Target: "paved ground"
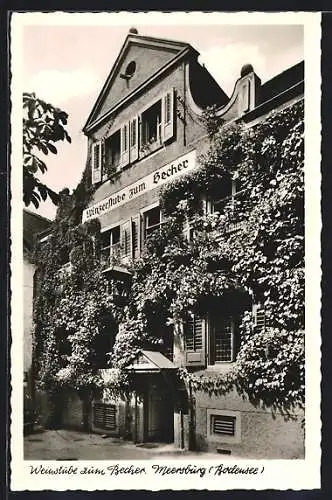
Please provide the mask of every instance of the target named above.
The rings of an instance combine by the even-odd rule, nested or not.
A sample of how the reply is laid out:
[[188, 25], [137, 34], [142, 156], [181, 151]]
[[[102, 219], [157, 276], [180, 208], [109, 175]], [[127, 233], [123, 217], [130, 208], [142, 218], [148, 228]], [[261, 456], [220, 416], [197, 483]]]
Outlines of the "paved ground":
[[104, 438], [100, 435], [66, 430], [38, 430], [24, 438], [24, 458], [27, 460], [130, 460], [134, 459], [147, 460], [162, 456], [168, 459], [182, 457], [186, 459], [194, 458], [199, 459], [220, 459], [220, 455], [195, 452], [187, 452], [175, 449], [174, 445], [170, 444], [155, 444], [148, 448], [115, 438]]

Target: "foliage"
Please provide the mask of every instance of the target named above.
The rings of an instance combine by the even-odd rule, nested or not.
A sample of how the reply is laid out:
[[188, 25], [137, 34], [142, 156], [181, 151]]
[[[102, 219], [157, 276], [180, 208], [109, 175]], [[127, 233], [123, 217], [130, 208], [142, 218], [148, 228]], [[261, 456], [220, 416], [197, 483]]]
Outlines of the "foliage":
[[220, 130], [220, 128], [223, 124], [224, 123], [224, 119], [218, 116], [217, 113], [218, 106], [216, 105], [210, 105], [212, 106], [208, 106], [202, 111], [201, 121], [207, 132], [210, 137], [211, 137]]
[[[160, 195], [160, 202], [167, 220], [160, 231], [149, 236], [142, 257], [131, 264], [132, 277], [130, 293], [126, 303], [119, 306], [107, 291], [107, 284], [99, 265], [99, 227], [76, 226], [80, 211], [89, 194], [84, 188], [79, 211], [75, 213], [76, 197], [64, 196], [51, 238], [38, 258], [40, 272], [43, 277], [36, 302], [36, 328], [41, 356], [40, 373], [44, 386], [102, 387], [95, 354], [103, 320], [114, 340], [110, 363], [116, 371], [107, 384], [112, 393], [132, 390], [135, 382], [124, 372], [142, 348], [165, 350], [173, 340], [173, 328], [177, 328], [190, 312], [207, 312], [211, 304], [238, 304], [242, 314], [240, 328], [241, 340], [236, 361], [228, 372], [200, 375], [184, 368], [179, 369], [179, 376], [196, 391], [205, 391], [211, 394], [224, 394], [234, 389], [254, 403], [285, 410], [304, 402], [304, 254], [303, 103], [297, 103], [284, 110], [270, 115], [265, 121], [248, 130], [237, 124], [225, 125], [211, 137], [209, 150], [200, 159], [200, 168], [166, 185]], [[55, 294], [62, 251], [68, 244], [72, 251], [73, 273], [64, 281], [62, 294]], [[259, 303], [265, 310], [266, 328], [253, 328], [252, 303]], [[57, 331], [64, 331], [71, 346], [70, 354], [61, 354]], [[202, 203], [202, 185], [205, 189], [204, 200], [219, 200], [213, 213], [207, 214]], [[229, 196], [230, 185], [235, 182], [239, 185], [236, 196]], [[191, 239], [185, 235], [184, 228], [190, 229]]]
[[39, 180], [40, 179], [35, 175], [39, 173], [43, 174], [47, 171], [47, 167], [44, 161], [37, 155], [38, 151], [46, 155], [49, 153], [57, 154], [57, 149], [54, 143], [65, 140], [71, 143], [71, 139], [65, 128], [68, 116], [64, 111], [51, 105], [36, 97], [35, 93], [23, 93], [23, 109], [24, 113], [23, 122], [23, 201], [27, 207], [31, 202], [38, 208], [40, 200], [46, 200], [49, 195], [53, 203], [57, 204], [59, 195]]

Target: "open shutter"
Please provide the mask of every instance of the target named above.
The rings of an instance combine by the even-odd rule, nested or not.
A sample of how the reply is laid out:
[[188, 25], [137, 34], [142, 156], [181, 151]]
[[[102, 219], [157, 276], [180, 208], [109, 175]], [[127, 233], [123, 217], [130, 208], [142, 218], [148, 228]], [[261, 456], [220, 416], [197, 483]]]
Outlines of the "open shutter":
[[122, 167], [126, 166], [129, 162], [129, 122], [122, 126], [121, 128], [121, 165]]
[[185, 358], [187, 366], [196, 366], [205, 367], [205, 337], [204, 333], [205, 329], [205, 321], [200, 317], [195, 315], [189, 319], [183, 326], [184, 330], [185, 352]]
[[254, 327], [255, 331], [264, 331], [266, 326], [265, 321], [265, 309], [259, 304], [254, 304], [253, 307], [253, 317]]
[[94, 143], [92, 147], [92, 183], [94, 184], [100, 182], [102, 177], [102, 149], [101, 142], [97, 141], [99, 142]]
[[142, 115], [139, 115], [138, 118], [138, 133], [139, 131], [138, 138], [139, 152], [143, 152], [145, 143], [145, 129], [143, 123]]
[[132, 218], [132, 234], [133, 254], [133, 258], [135, 259], [139, 258], [140, 254], [141, 240], [141, 217], [139, 213], [138, 215]]
[[130, 121], [129, 142], [130, 140], [130, 161], [131, 163], [138, 159], [138, 117], [135, 117], [134, 119]]
[[105, 147], [105, 140], [102, 140], [101, 143], [101, 161], [102, 179], [103, 181], [107, 180], [108, 176], [108, 174], [106, 166], [106, 162]]
[[162, 128], [162, 141], [166, 141], [172, 138], [174, 134], [174, 88], [168, 92], [163, 96], [162, 101], [162, 124], [161, 122]]
[[127, 220], [121, 227], [121, 252], [122, 260], [123, 262], [127, 262], [132, 256], [132, 224], [131, 220]]

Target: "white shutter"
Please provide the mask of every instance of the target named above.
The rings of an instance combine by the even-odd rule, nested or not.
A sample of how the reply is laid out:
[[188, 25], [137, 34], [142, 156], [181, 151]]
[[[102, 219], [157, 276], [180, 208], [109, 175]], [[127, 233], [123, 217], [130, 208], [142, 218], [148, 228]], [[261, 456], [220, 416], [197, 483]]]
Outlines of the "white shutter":
[[130, 157], [130, 163], [131, 163], [138, 159], [138, 117], [133, 118], [129, 123], [130, 128], [129, 133], [129, 137]]
[[122, 262], [127, 263], [132, 256], [132, 223], [131, 219], [122, 224], [121, 229], [121, 250]]
[[126, 166], [129, 162], [129, 122], [122, 126], [121, 128], [121, 165], [122, 167]]
[[106, 162], [105, 147], [105, 140], [102, 140], [101, 145], [101, 165], [102, 177], [102, 181], [103, 181], [107, 180], [108, 176], [108, 174], [106, 166]]
[[140, 214], [139, 214], [132, 218], [132, 233], [133, 255], [134, 260], [140, 256], [141, 242], [141, 218]]
[[166, 93], [162, 98], [162, 124], [161, 122], [162, 130], [162, 141], [166, 141], [172, 138], [174, 134], [174, 88], [172, 90]]
[[101, 142], [99, 141], [95, 143], [94, 143], [92, 147], [92, 183], [94, 184], [100, 182], [102, 177], [102, 149]]

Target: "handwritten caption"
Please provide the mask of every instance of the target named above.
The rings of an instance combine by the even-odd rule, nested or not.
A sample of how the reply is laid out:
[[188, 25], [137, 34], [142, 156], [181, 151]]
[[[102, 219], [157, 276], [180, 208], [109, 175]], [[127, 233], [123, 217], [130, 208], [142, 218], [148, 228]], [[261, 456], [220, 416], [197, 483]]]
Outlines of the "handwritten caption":
[[201, 478], [208, 476], [237, 475], [251, 476], [263, 474], [264, 470], [264, 466], [260, 467], [248, 466], [234, 464], [230, 465], [220, 464], [207, 466], [200, 466], [191, 464], [180, 466], [172, 466], [160, 464], [153, 464], [148, 467], [141, 467], [132, 464], [124, 466], [119, 464], [114, 464], [104, 467], [65, 465], [60, 465], [55, 467], [40, 465], [34, 466], [30, 465], [30, 475], [48, 476], [63, 475], [86, 475], [109, 476], [135, 475], [139, 476], [152, 473], [157, 476], [164, 476], [181, 475], [186, 476], [194, 475]]

